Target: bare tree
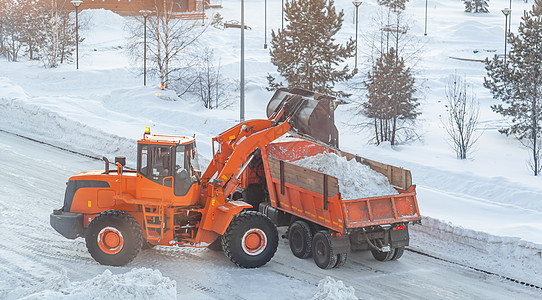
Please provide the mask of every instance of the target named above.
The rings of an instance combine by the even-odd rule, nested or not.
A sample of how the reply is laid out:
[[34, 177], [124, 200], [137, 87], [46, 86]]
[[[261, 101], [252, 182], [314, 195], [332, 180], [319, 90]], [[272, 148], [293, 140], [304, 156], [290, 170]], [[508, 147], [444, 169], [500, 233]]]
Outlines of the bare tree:
[[23, 6], [12, 0], [2, 1], [0, 15], [2, 22], [2, 29], [3, 45], [6, 57], [10, 61], [18, 61], [19, 53], [24, 45], [24, 14], [25, 12]]
[[221, 72], [220, 62], [216, 67], [214, 64], [214, 58], [213, 51], [208, 48], [204, 49], [200, 65], [197, 72], [198, 76], [193, 91], [201, 101], [206, 108], [211, 109], [225, 108], [231, 105], [233, 101], [233, 97], [229, 92], [228, 86], [235, 86], [235, 84], [228, 82], [228, 80], [222, 76]]
[[481, 135], [476, 133], [476, 129], [479, 118], [479, 104], [471, 89], [468, 88], [465, 78], [456, 74], [449, 76], [446, 87], [446, 94], [447, 104], [445, 105], [447, 113], [447, 117], [443, 122], [445, 129], [449, 136], [449, 141], [458, 158], [462, 159], [466, 159], [473, 147], [477, 142]]
[[[43, 35], [40, 48], [40, 58], [46, 67], [54, 68], [60, 64], [71, 60], [76, 45], [75, 24], [74, 20], [70, 16], [70, 10], [66, 6], [67, 2], [60, 0], [53, 0], [49, 3], [43, 5], [40, 14], [43, 19], [42, 29]], [[80, 35], [79, 42], [85, 40]]]
[[[208, 26], [201, 26], [201, 22], [194, 20], [184, 20], [176, 17], [174, 9], [175, 1], [155, 0], [155, 9], [152, 15], [147, 17], [147, 48], [154, 70], [160, 79], [161, 84], [164, 88], [168, 88], [173, 80], [181, 78], [181, 74], [188, 68], [196, 64], [197, 58], [191, 53], [197, 45], [198, 39]], [[128, 26], [129, 35], [128, 42], [128, 50], [132, 57], [137, 60], [142, 59], [143, 45], [143, 18], [138, 17], [136, 23]], [[186, 90], [179, 93], [185, 93]]]

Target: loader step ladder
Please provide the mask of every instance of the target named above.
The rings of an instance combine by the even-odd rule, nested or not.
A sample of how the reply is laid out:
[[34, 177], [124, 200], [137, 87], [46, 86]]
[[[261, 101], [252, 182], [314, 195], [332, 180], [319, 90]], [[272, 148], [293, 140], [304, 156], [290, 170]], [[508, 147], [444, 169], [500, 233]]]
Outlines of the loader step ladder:
[[147, 240], [153, 242], [159, 242], [163, 239], [164, 235], [164, 220], [163, 205], [150, 205], [142, 204], [143, 213]]

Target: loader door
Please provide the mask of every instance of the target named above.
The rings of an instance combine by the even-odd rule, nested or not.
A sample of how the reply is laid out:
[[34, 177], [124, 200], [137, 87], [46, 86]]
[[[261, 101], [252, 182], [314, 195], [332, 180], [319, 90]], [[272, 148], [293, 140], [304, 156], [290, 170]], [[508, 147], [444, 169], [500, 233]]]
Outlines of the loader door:
[[173, 183], [175, 147], [165, 145], [139, 144], [138, 147], [138, 176], [139, 182], [137, 186], [137, 198], [149, 198], [160, 199], [166, 201], [171, 201], [173, 196]]

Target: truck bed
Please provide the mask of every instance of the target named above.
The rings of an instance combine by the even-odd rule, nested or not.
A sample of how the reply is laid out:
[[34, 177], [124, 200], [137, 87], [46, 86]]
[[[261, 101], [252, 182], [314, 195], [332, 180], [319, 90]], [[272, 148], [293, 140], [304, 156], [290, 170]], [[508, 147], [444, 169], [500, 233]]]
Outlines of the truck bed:
[[[415, 188], [411, 183], [410, 171], [366, 159], [345, 152], [339, 151], [301, 139], [283, 139], [268, 145], [262, 152], [264, 166], [271, 204], [275, 208], [313, 222], [336, 231], [341, 232], [362, 227], [420, 220]], [[365, 164], [388, 178], [399, 194], [357, 199], [342, 199], [337, 178], [323, 173], [301, 167], [291, 163], [292, 161], [324, 152], [331, 152]]]

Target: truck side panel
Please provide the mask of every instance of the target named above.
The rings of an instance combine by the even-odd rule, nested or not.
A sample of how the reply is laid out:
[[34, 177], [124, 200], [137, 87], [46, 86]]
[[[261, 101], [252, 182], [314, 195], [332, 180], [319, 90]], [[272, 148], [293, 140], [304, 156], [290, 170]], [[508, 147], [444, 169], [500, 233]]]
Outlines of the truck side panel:
[[268, 187], [272, 205], [284, 211], [311, 221], [315, 223], [342, 233], [344, 229], [344, 223], [337, 178], [307, 169], [270, 157], [264, 158], [264, 165], [270, 166], [265, 170], [269, 172]]
[[370, 226], [402, 221], [403, 222], [420, 220], [414, 188], [413, 186], [410, 191], [398, 189], [399, 195], [395, 195], [369, 198], [346, 200], [342, 200], [343, 211], [345, 212], [345, 224], [347, 228], [352, 228]]
[[[295, 139], [291, 141], [271, 143], [262, 151], [262, 155], [271, 205], [276, 208], [336, 231], [341, 232], [350, 229], [401, 222], [418, 221], [420, 217], [416, 197], [415, 186], [411, 185], [412, 181], [410, 171], [400, 168], [363, 158], [346, 152], [338, 151], [300, 139]], [[337, 178], [292, 164], [287, 161], [294, 161], [307, 156], [315, 155], [324, 152], [333, 152], [367, 165], [376, 171], [386, 176], [399, 193], [398, 195], [385, 195], [377, 197], [345, 200], [341, 198]]]

